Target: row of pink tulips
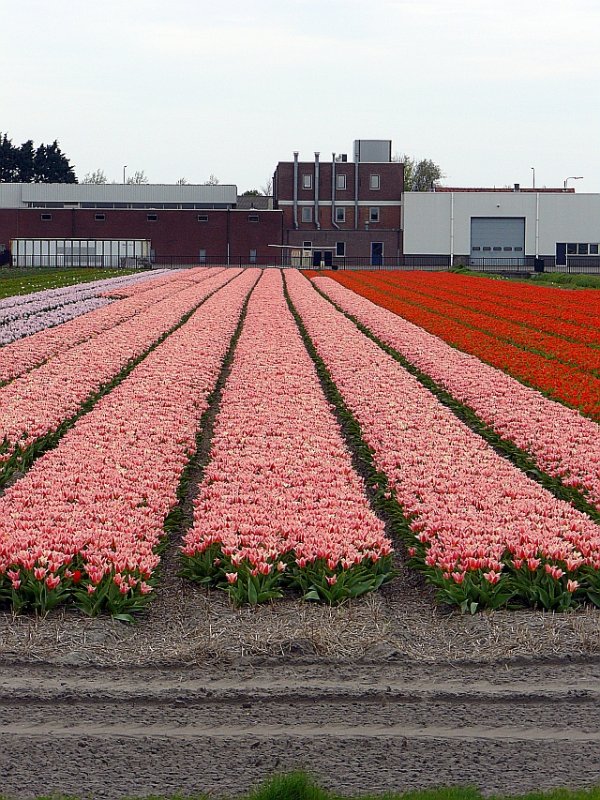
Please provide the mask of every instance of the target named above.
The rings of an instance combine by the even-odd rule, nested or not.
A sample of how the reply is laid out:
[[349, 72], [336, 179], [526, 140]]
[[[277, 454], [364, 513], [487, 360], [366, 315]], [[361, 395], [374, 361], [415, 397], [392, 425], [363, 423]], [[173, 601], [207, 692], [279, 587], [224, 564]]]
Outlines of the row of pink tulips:
[[[0, 350], [0, 383], [5, 383], [40, 365], [52, 357], [100, 334], [149, 308], [154, 304], [172, 296], [195, 283], [217, 274], [221, 270], [207, 269], [191, 270], [184, 280], [171, 280], [153, 288], [146, 287], [143, 292], [126, 299], [114, 300], [108, 307], [89, 313], [51, 329], [32, 334], [24, 340], [20, 340], [7, 345]], [[106, 298], [99, 298], [104, 302], [111, 302]]]
[[371, 511], [362, 482], [354, 470], [338, 424], [323, 393], [313, 364], [284, 298], [281, 272], [266, 271], [252, 294], [220, 406], [211, 447], [211, 459], [194, 505], [194, 523], [184, 540], [185, 574], [201, 583], [222, 585], [236, 601], [254, 603], [280, 596], [285, 584], [300, 586], [306, 597], [334, 602], [378, 587], [390, 573], [391, 544], [384, 534], [383, 524]]
[[342, 396], [359, 423], [378, 469], [385, 473], [413, 533], [411, 552], [445, 598], [461, 604], [498, 606], [515, 599], [554, 608], [563, 608], [586, 597], [600, 603], [600, 528], [586, 516], [551, 495], [500, 456], [450, 412], [397, 363], [312, 288], [303, 276], [290, 274], [289, 293]]
[[113, 380], [130, 362], [141, 356], [211, 292], [223, 285], [236, 273], [224, 271], [213, 277], [192, 286], [152, 305], [135, 316], [58, 355], [38, 368], [0, 388], [0, 464], [8, 462], [10, 470], [22, 460], [22, 455], [35, 441], [52, 433], [64, 422], [77, 413], [84, 402]]
[[193, 273], [198, 270], [167, 270], [158, 275], [152, 274], [148, 276], [148, 280], [138, 284], [134, 284], [127, 286], [123, 286], [116, 289], [105, 292], [106, 296], [123, 298], [135, 296], [156, 288], [166, 286], [173, 282], [193, 280]]
[[597, 423], [527, 387], [502, 371], [488, 365], [471, 355], [457, 350], [432, 334], [328, 279], [316, 279], [315, 284], [340, 307], [352, 315], [384, 342], [394, 348], [411, 363], [475, 412], [481, 419], [501, 436], [532, 455], [541, 469], [568, 485], [582, 490], [593, 505], [600, 511], [600, 427]]
[[152, 576], [159, 559], [155, 551], [163, 532], [164, 519], [177, 502], [177, 491], [181, 474], [195, 448], [195, 437], [200, 419], [216, 383], [227, 348], [238, 322], [244, 301], [259, 273], [251, 270], [244, 272], [206, 301], [186, 323], [149, 354], [115, 390], [101, 399], [91, 412], [81, 418], [54, 449], [41, 457], [27, 474], [0, 497], [0, 596], [17, 610], [30, 607], [44, 612], [60, 602], [73, 601], [91, 615], [104, 608], [115, 615], [127, 615], [143, 606], [152, 591]]

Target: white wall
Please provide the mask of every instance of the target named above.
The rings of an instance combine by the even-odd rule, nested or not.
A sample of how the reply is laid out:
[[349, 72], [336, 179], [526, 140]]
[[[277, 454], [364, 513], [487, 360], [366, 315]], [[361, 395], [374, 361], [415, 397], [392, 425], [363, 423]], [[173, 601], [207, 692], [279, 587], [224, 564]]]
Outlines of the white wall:
[[466, 255], [470, 254], [471, 217], [525, 217], [525, 251], [527, 255], [536, 255], [536, 202], [539, 197], [539, 222], [537, 226], [539, 240], [538, 253], [542, 255], [554, 255], [556, 242], [600, 242], [600, 194], [508, 192], [408, 192], [404, 194], [404, 253], [409, 254], [441, 254]]

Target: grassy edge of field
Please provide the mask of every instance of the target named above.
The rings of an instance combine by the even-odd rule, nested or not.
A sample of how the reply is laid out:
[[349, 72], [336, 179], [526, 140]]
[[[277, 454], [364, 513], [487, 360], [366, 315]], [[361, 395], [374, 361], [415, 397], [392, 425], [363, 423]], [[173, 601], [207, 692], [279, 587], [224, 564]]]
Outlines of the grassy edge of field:
[[56, 288], [61, 288], [89, 282], [140, 273], [140, 270], [130, 269], [67, 268], [59, 269], [51, 269], [39, 268], [35, 269], [21, 268], [0, 268], [0, 299]]
[[453, 267], [449, 271], [453, 273], [473, 277], [481, 277], [499, 280], [505, 280], [523, 282], [533, 285], [539, 285], [548, 287], [600, 289], [600, 275], [572, 273], [551, 272], [537, 273], [521, 276], [473, 270], [465, 267]]
[[[398, 792], [388, 792], [377, 794], [348, 795], [326, 790], [304, 772], [295, 772], [283, 775], [276, 775], [266, 780], [259, 786], [243, 795], [220, 795], [223, 800], [292, 800], [483, 800], [484, 796], [478, 788], [456, 786]], [[574, 789], [560, 788], [511, 796], [509, 800], [600, 800], [600, 786], [583, 789]], [[209, 800], [216, 796], [212, 792], [192, 795], [148, 795], [145, 800]], [[37, 797], [36, 800], [77, 800], [73, 796], [55, 795]], [[508, 800], [507, 795], [486, 795], [485, 800]], [[0, 800], [8, 800], [7, 796], [0, 794]]]

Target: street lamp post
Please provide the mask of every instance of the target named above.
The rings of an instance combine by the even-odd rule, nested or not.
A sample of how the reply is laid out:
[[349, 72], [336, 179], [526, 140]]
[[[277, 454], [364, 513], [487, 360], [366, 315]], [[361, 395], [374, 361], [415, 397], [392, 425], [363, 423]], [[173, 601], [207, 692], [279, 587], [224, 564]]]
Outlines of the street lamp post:
[[535, 191], [535, 167], [531, 167], [533, 177], [532, 178], [532, 187]]
[[576, 180], [583, 179], [583, 176], [570, 176], [564, 179], [564, 190], [568, 189], [567, 188], [567, 184], [568, 180]]
[[123, 168], [123, 184], [127, 183], [126, 182], [126, 171], [127, 165], [124, 165]]

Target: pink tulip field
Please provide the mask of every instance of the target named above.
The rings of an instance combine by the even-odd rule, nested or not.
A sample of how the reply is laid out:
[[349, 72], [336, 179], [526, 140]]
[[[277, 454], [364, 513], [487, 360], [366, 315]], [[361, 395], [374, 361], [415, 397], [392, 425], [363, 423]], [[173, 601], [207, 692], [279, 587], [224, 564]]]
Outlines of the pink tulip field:
[[409, 553], [415, 563], [440, 590], [440, 598], [473, 610], [479, 606], [497, 607], [514, 601], [562, 610], [587, 598], [600, 605], [600, 527], [588, 516], [559, 500], [498, 454], [395, 361], [326, 300], [316, 296], [308, 281], [300, 274], [291, 274], [288, 283], [291, 297], [317, 349], [351, 413], [355, 416], [378, 469], [384, 474], [408, 524]]
[[[62, 324], [58, 324], [51, 330], [47, 327], [36, 332], [30, 331], [26, 338], [14, 341], [3, 348], [0, 363], [0, 386], [34, 368], [39, 366], [53, 356], [83, 342], [91, 339], [149, 308], [154, 304], [189, 287], [191, 282], [176, 272], [177, 278], [168, 282], [147, 279], [137, 292], [115, 287], [110, 291], [103, 289], [105, 296], [95, 299], [104, 305], [111, 304], [108, 308], [99, 308]], [[221, 270], [208, 270], [196, 279], [202, 280]], [[131, 298], [120, 303], [114, 303], [114, 299]]]
[[223, 397], [212, 443], [211, 459], [195, 502], [194, 524], [185, 538], [183, 551], [188, 563], [186, 574], [201, 582], [223, 583], [239, 601], [260, 601], [280, 596], [284, 585], [299, 586], [308, 598], [334, 601], [377, 588], [391, 575], [391, 544], [384, 533], [383, 523], [373, 514], [338, 425], [321, 388], [313, 362], [307, 352], [283, 294], [280, 270], [265, 273], [252, 296]]
[[148, 283], [148, 276], [141, 274], [107, 279], [74, 286], [47, 290], [32, 294], [0, 299], [0, 345], [3, 345], [74, 318], [107, 304], [112, 301], [104, 294], [138, 282]]
[[[75, 415], [86, 401], [111, 381], [130, 364], [149, 349], [212, 291], [230, 279], [231, 274], [222, 271], [216, 275], [206, 278], [201, 274], [198, 282], [186, 283], [181, 291], [173, 293], [174, 282], [158, 290], [164, 294], [162, 300], [153, 293], [151, 305], [139, 308], [139, 312], [67, 349], [63, 349], [52, 358], [0, 388], [0, 430], [2, 434], [0, 445], [0, 484], [26, 461], [35, 442], [44, 446], [44, 438], [53, 434], [61, 424]], [[86, 318], [82, 317], [81, 325], [86, 326]]]
[[[103, 611], [128, 622], [161, 590], [160, 557], [166, 547], [178, 556], [182, 580], [226, 592], [234, 604], [274, 601], [284, 595], [335, 604], [402, 579], [393, 562], [404, 558], [437, 588], [439, 599], [472, 613], [481, 608], [532, 606], [560, 611], [589, 602], [600, 607], [600, 431], [595, 421], [537, 391], [326, 277], [313, 283], [296, 270], [195, 268], [103, 282], [86, 290], [81, 284], [53, 297], [27, 297], [31, 313], [19, 315], [19, 298], [8, 298], [0, 308], [0, 327], [45, 314], [59, 307], [100, 300], [104, 303], [61, 322], [55, 316], [0, 348], [0, 604], [15, 611], [45, 612], [67, 602], [92, 615]], [[462, 408], [482, 423], [482, 430], [463, 421]], [[187, 480], [193, 465], [199, 478], [192, 484]], [[177, 515], [184, 502], [193, 513]]]
[[342, 309], [362, 323], [379, 338], [402, 354], [408, 361], [450, 392], [454, 397], [474, 410], [481, 419], [501, 436], [533, 456], [541, 469], [562, 480], [565, 484], [582, 490], [593, 506], [600, 511], [600, 426], [588, 418], [528, 387], [501, 371], [488, 365], [471, 355], [451, 347], [441, 339], [334, 282], [326, 279], [316, 279], [315, 284]]
[[[219, 374], [221, 364], [238, 321], [244, 299], [259, 275], [250, 269], [207, 300], [193, 316], [141, 362], [123, 383], [100, 400], [62, 439], [58, 447], [39, 458], [23, 478], [5, 491], [0, 501], [0, 596], [9, 600], [15, 609], [30, 607], [44, 611], [70, 599], [91, 615], [104, 608], [114, 615], [123, 618], [142, 607], [152, 590], [152, 576], [160, 560], [156, 551], [164, 532], [163, 521], [177, 501], [177, 490], [182, 471], [194, 449], [197, 426]], [[190, 298], [197, 304], [201, 292]], [[202, 291], [208, 293], [208, 279]], [[232, 280], [234, 270], [225, 276]]]

